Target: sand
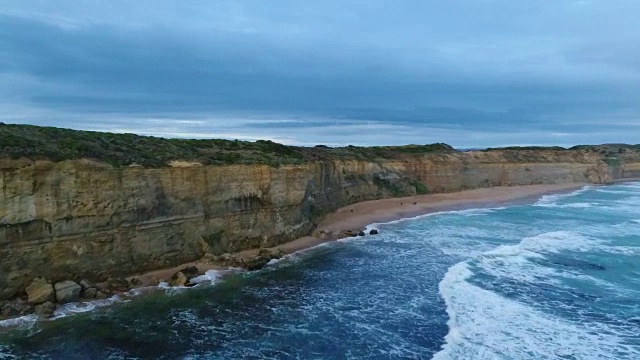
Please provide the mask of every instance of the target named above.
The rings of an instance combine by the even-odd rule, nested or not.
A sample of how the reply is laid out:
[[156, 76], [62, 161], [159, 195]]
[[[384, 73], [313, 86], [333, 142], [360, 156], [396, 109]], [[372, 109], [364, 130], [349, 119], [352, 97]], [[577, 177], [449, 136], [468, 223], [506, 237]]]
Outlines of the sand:
[[[313, 234], [324, 234], [324, 237], [312, 236], [306, 236], [278, 246], [271, 249], [281, 249], [289, 253], [305, 249], [329, 241], [337, 239], [340, 233], [349, 230], [359, 231], [368, 225], [375, 223], [380, 223], [427, 214], [440, 211], [466, 209], [480, 207], [498, 207], [513, 204], [531, 202], [546, 194], [566, 192], [581, 188], [588, 184], [580, 183], [573, 183], [569, 184], [537, 185], [482, 188], [451, 193], [422, 195], [400, 198], [391, 198], [361, 202], [341, 208], [325, 217]], [[258, 250], [250, 250], [240, 253], [244, 256], [256, 255]]]
[[[325, 217], [314, 232], [314, 236], [306, 236], [269, 249], [274, 250], [281, 249], [287, 253], [291, 253], [309, 248], [326, 242], [335, 240], [344, 232], [348, 230], [360, 231], [369, 224], [385, 222], [442, 211], [474, 208], [481, 207], [496, 207], [533, 201], [545, 194], [566, 192], [583, 187], [588, 184], [578, 183], [569, 184], [537, 185], [482, 188], [451, 193], [422, 195], [400, 198], [393, 198], [361, 202], [341, 208]], [[172, 274], [187, 266], [196, 265], [202, 273], [211, 269], [225, 269], [223, 267], [201, 260], [184, 264], [168, 269], [159, 270], [135, 276], [141, 282], [140, 286], [149, 286], [156, 285], [160, 279], [168, 280]], [[258, 254], [259, 248], [240, 252], [236, 256], [246, 260]]]

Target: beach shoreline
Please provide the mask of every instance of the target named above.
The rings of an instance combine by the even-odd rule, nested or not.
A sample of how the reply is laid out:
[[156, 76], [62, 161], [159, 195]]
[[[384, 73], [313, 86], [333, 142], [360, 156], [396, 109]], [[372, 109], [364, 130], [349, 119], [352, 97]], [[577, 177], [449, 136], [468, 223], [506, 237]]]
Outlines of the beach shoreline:
[[[407, 197], [372, 200], [351, 204], [326, 215], [311, 235], [306, 236], [266, 249], [275, 253], [280, 251], [289, 254], [304, 250], [345, 237], [347, 231], [359, 232], [369, 225], [377, 223], [385, 223], [402, 219], [411, 218], [437, 212], [459, 210], [475, 208], [498, 207], [528, 203], [536, 200], [545, 195], [574, 191], [592, 184], [582, 183], [566, 183], [564, 184], [554, 184], [494, 187], [465, 190], [459, 192], [418, 195]], [[224, 270], [230, 267], [211, 263], [204, 258], [169, 268], [156, 270], [128, 277], [127, 279], [137, 278], [140, 282], [139, 288], [157, 285], [160, 280], [166, 281], [176, 272], [188, 266], [197, 266], [201, 273], [210, 270]], [[246, 261], [258, 255], [262, 249], [249, 249], [233, 254], [239, 259]]]
[[[372, 224], [383, 223], [425, 215], [438, 212], [476, 208], [499, 207], [530, 203], [545, 195], [575, 191], [591, 184], [585, 183], [570, 183], [566, 184], [555, 184], [495, 187], [466, 190], [450, 193], [442, 193], [421, 195], [399, 198], [390, 198], [360, 202], [340, 208], [334, 212], [326, 215], [312, 234], [268, 249], [274, 251], [281, 250], [289, 254], [316, 246], [323, 243], [337, 240], [347, 231], [357, 232]], [[260, 249], [252, 249], [237, 253], [241, 258], [247, 259], [257, 255]]]
[[[383, 223], [440, 212], [478, 208], [499, 207], [531, 203], [545, 195], [567, 193], [592, 184], [582, 183], [514, 186], [482, 188], [449, 193], [430, 194], [399, 198], [390, 198], [360, 202], [340, 208], [324, 217], [312, 234], [267, 249], [273, 253], [290, 254], [350, 236], [344, 233], [350, 232], [356, 234], [372, 224]], [[211, 270], [232, 273], [234, 268], [213, 262], [205, 254], [203, 258], [168, 268], [154, 270], [125, 277], [132, 285], [131, 290], [138, 289], [144, 292], [157, 290], [160, 282], [167, 282], [177, 272], [187, 267], [196, 266], [200, 274]], [[232, 254], [237, 260], [248, 261], [265, 249], [251, 249]], [[113, 296], [127, 295], [130, 291], [115, 291]]]

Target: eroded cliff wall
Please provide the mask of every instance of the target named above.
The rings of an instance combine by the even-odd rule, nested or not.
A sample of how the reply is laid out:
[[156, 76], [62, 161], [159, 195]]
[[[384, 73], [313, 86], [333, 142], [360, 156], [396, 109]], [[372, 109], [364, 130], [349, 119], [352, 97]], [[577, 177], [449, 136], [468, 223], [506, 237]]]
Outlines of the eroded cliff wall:
[[172, 167], [146, 168], [137, 166], [117, 167], [89, 160], [46, 161], [16, 160], [0, 160], [0, 299], [18, 295], [36, 277], [45, 276], [53, 281], [86, 278], [100, 281], [112, 276], [121, 276], [174, 265], [197, 259], [207, 252], [216, 254], [279, 244], [308, 234], [323, 215], [337, 208], [359, 201], [429, 192], [448, 192], [488, 186], [583, 182], [602, 183], [610, 181], [611, 177], [637, 173], [640, 168], [637, 164], [613, 171], [597, 153], [585, 151], [492, 151], [400, 155], [391, 161], [327, 160], [277, 167], [262, 165], [207, 166], [174, 162]]

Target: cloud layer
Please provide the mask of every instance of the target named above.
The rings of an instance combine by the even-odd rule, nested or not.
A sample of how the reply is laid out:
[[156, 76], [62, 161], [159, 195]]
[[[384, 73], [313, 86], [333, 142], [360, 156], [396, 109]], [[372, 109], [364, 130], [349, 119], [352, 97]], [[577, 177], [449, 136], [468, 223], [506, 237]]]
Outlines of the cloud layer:
[[4, 1], [0, 9], [0, 121], [179, 137], [222, 137], [252, 140], [262, 138], [293, 144], [395, 144], [445, 142], [461, 147], [536, 144], [572, 145], [577, 143], [636, 142], [640, 129], [640, 28], [635, 18], [640, 11], [640, 3], [632, 0], [558, 0], [550, 1], [498, 0], [324, 1], [314, 4], [294, 0], [250, 1], [49, 1]]

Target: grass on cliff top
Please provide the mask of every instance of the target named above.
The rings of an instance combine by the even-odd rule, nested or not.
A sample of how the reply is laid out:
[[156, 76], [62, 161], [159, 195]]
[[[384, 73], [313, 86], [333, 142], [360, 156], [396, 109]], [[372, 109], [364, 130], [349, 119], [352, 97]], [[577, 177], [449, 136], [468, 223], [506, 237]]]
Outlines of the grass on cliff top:
[[392, 158], [400, 154], [415, 154], [456, 151], [447, 144], [413, 145], [394, 147], [358, 147], [330, 148], [323, 146], [311, 148], [287, 146], [270, 141], [262, 140], [254, 142], [214, 139], [170, 139], [130, 134], [119, 134], [26, 125], [0, 124], [0, 158], [15, 158], [46, 159], [57, 161], [85, 158], [95, 159], [116, 166], [124, 166], [136, 164], [148, 167], [163, 167], [175, 160], [196, 161], [206, 165], [241, 164], [264, 164], [272, 166], [286, 165], [326, 159], [356, 159], [367, 160]]

